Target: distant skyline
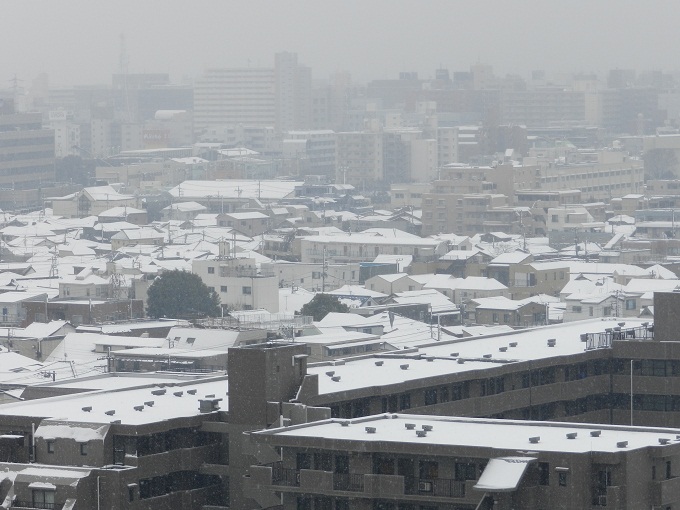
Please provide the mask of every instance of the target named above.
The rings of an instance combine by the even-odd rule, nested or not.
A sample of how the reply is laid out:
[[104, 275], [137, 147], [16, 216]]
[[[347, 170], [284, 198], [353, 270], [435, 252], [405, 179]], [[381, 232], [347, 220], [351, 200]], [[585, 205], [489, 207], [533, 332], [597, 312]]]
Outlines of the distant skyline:
[[328, 0], [271, 1], [259, 0], [235, 1], [204, 0], [196, 3], [179, 0], [94, 2], [90, 0], [10, 0], [4, 3], [0, 26], [0, 89], [8, 89], [15, 74], [26, 89], [34, 78], [46, 71], [52, 87], [111, 83], [111, 75], [119, 71], [121, 37], [124, 33], [130, 73], [154, 72], [169, 73], [173, 82], [196, 78], [207, 67], [272, 67], [276, 51], [296, 51], [300, 62], [312, 68], [314, 79], [326, 79], [334, 72], [349, 71], [356, 82], [398, 77], [399, 71], [417, 71], [422, 78], [432, 77], [435, 69], [466, 70], [475, 62], [490, 64], [498, 75], [516, 73], [526, 76], [531, 69], [544, 69], [548, 74], [581, 72], [602, 74], [612, 68], [678, 71], [680, 9], [671, 1], [572, 0], [568, 2], [529, 0], [510, 2], [499, 0], [408, 0]]

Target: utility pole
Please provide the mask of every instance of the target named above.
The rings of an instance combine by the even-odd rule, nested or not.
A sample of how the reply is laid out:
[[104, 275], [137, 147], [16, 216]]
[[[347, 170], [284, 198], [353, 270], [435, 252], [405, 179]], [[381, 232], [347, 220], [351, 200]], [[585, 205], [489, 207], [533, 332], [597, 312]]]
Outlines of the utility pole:
[[322, 293], [325, 293], [325, 288], [326, 272], [327, 266], [326, 257], [327, 249], [325, 245], [323, 248], [322, 269]]

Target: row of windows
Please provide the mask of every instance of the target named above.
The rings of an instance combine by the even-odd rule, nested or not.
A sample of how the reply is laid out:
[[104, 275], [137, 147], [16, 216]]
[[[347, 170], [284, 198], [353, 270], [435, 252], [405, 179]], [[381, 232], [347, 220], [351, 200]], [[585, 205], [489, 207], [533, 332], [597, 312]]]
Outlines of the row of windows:
[[[563, 367], [564, 382], [568, 382], [601, 375], [629, 373], [629, 362], [625, 360], [615, 360], [602, 359]], [[568, 416], [604, 409], [629, 409], [629, 396], [592, 395], [581, 399], [564, 403], [564, 414]], [[427, 406], [470, 398], [470, 380], [459, 383], [423, 389], [423, 405]], [[633, 365], [633, 374], [644, 376], [680, 376], [680, 361], [662, 360], [636, 360]], [[680, 411], [680, 396], [661, 396], [639, 395], [634, 402], [635, 408], [641, 410]], [[557, 367], [547, 367], [519, 374], [521, 389], [557, 383]], [[371, 414], [369, 398], [330, 406], [332, 417], [339, 418], [354, 418]], [[412, 408], [411, 392], [386, 396], [381, 398], [381, 412], [397, 412]], [[557, 403], [551, 403], [535, 407], [522, 410], [523, 419], [544, 420], [555, 418], [557, 410]], [[480, 380], [480, 396], [496, 395], [506, 391], [506, 375]]]
[[54, 151], [42, 151], [40, 152], [24, 152], [20, 153], [0, 154], [0, 162], [13, 161], [22, 161], [36, 159], [49, 159], [54, 157]]

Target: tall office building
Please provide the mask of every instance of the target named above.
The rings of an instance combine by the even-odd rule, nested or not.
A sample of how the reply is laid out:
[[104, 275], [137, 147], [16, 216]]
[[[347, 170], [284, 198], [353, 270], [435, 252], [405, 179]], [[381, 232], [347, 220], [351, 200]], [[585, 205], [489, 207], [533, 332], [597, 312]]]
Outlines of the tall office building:
[[293, 53], [281, 53], [276, 55], [274, 68], [230, 68], [208, 69], [195, 85], [194, 94], [195, 130], [198, 135], [210, 128], [235, 125], [273, 127], [280, 133], [287, 130], [306, 129], [311, 126], [311, 69], [297, 63], [297, 55]]
[[11, 100], [0, 100], [0, 187], [18, 189], [35, 189], [48, 182], [53, 182], [55, 178], [54, 162], [55, 158], [55, 152], [54, 131], [42, 128], [42, 113], [15, 113]]

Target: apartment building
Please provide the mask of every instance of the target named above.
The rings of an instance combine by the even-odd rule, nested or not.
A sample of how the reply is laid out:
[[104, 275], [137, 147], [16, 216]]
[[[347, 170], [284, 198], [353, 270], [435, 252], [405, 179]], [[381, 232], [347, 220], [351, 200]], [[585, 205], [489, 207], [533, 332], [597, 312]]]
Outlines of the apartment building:
[[416, 236], [402, 237], [387, 237], [379, 235], [358, 234], [330, 236], [324, 235], [299, 237], [300, 261], [304, 263], [316, 263], [325, 262], [339, 264], [353, 262], [372, 262], [378, 255], [385, 254], [410, 256], [419, 261], [432, 260], [447, 253], [447, 243], [441, 240], [422, 238]]
[[156, 509], [172, 507], [200, 510], [205, 504], [221, 508], [228, 495], [228, 452], [219, 445], [224, 444], [225, 424], [220, 422], [220, 402], [225, 400], [226, 378], [222, 376], [202, 380], [193, 376], [182, 380], [165, 377], [131, 385], [120, 376], [118, 390], [91, 390], [107, 383], [91, 379], [68, 390], [57, 388], [43, 390], [49, 397], [30, 400], [3, 408], [0, 418], [3, 482], [0, 496], [13, 508], [56, 509], [106, 507]]
[[218, 293], [222, 306], [232, 310], [242, 310], [263, 309], [275, 314], [279, 310], [278, 279], [273, 272], [258, 270], [254, 259], [224, 258], [205, 260], [192, 260], [192, 272], [200, 276], [209, 289]]
[[198, 136], [208, 129], [224, 125], [235, 125], [273, 127], [277, 133], [298, 129], [308, 129], [311, 125], [311, 69], [298, 63], [296, 53], [283, 52], [275, 55], [275, 64], [273, 68], [256, 67], [207, 69], [196, 82], [194, 90], [194, 130]]
[[625, 152], [611, 151], [597, 151], [595, 152], [580, 152], [569, 155], [564, 163], [550, 163], [546, 166], [542, 165], [541, 174], [538, 178], [538, 189], [551, 191], [575, 189], [580, 190], [584, 201], [592, 202], [599, 201], [606, 201], [629, 194], [639, 194], [644, 192], [644, 165], [642, 160], [630, 157]]
[[542, 127], [550, 125], [553, 121], [585, 123], [586, 115], [586, 103], [584, 91], [567, 90], [559, 87], [546, 87], [540, 89], [519, 91], [513, 90], [502, 91], [501, 100], [501, 118], [503, 124], [518, 124], [530, 127]]
[[335, 179], [336, 169], [336, 135], [334, 131], [328, 130], [317, 130], [313, 131], [288, 131], [284, 136], [282, 143], [283, 158], [297, 158], [299, 162], [299, 175], [320, 175]]
[[338, 132], [337, 137], [337, 154], [335, 182], [345, 184], [351, 184], [355, 186], [365, 185], [372, 182], [377, 182], [383, 179], [383, 160], [384, 156], [382, 132]]
[[281, 509], [322, 509], [395, 510], [461, 508], [498, 510], [552, 508], [575, 510], [587, 508], [670, 508], [678, 499], [677, 465], [680, 460], [680, 448], [675, 438], [677, 429], [652, 430], [639, 427], [596, 426], [587, 424], [543, 424], [503, 420], [454, 418], [422, 415], [388, 413], [364, 418], [330, 420], [254, 432], [249, 437], [259, 447], [282, 452], [279, 460], [267, 465], [252, 465], [245, 491], [261, 502], [276, 501]]
[[[427, 235], [443, 233], [454, 233], [460, 235], [471, 235], [499, 230], [497, 221], [491, 218], [493, 208], [505, 208], [508, 204], [506, 195], [486, 193], [465, 193], [449, 191], [438, 184], [443, 181], [437, 181], [434, 185], [436, 191], [423, 194], [422, 234]], [[515, 223], [519, 225], [519, 215], [517, 215]]]
[[274, 126], [276, 122], [275, 72], [273, 68], [247, 67], [249, 68], [223, 68], [207, 69], [196, 82], [194, 88], [194, 129], [197, 135], [211, 127], [222, 125]]
[[0, 110], [0, 188], [25, 189], [38, 188], [45, 184], [53, 182], [55, 178], [54, 162], [55, 158], [55, 145], [54, 130], [42, 128], [42, 115], [38, 113], [14, 113], [12, 108], [6, 106]]

